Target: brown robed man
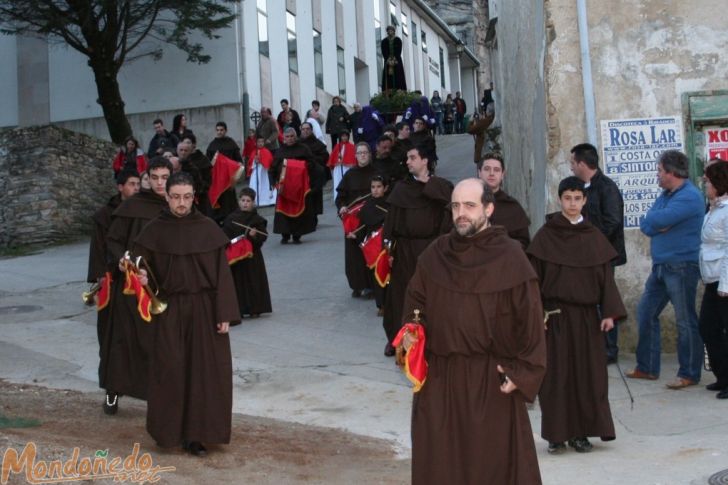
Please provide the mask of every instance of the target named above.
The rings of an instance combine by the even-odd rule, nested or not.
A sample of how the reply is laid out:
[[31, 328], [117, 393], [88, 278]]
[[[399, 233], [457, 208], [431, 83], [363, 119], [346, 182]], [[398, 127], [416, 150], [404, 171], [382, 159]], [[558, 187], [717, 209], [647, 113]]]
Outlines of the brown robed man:
[[[376, 173], [371, 164], [371, 156], [370, 149], [367, 143], [361, 142], [356, 145], [356, 154], [357, 166], [347, 171], [336, 189], [335, 203], [341, 216], [345, 213], [349, 205], [359, 201], [363, 204], [370, 192], [371, 179]], [[362, 252], [359, 246], [359, 237], [367, 234], [359, 234], [364, 231], [364, 227], [356, 233], [345, 234], [345, 273], [354, 297], [361, 296], [362, 292], [372, 290], [374, 284], [371, 273], [365, 262]]]
[[[138, 193], [140, 189], [140, 177], [138, 173], [123, 170], [116, 175], [118, 193], [109, 199], [107, 203], [96, 211], [92, 216], [93, 228], [89, 251], [89, 260], [87, 282], [92, 283], [101, 283], [102, 279], [106, 277], [107, 273], [112, 274], [108, 267], [108, 258], [106, 238], [112, 219], [112, 214], [121, 203]], [[108, 350], [107, 335], [109, 328], [109, 305], [97, 312], [97, 334], [100, 347], [99, 386], [107, 390], [106, 377], [106, 364], [108, 360], [105, 355]], [[104, 409], [113, 410], [110, 406], [115, 404], [113, 396], [110, 396], [109, 405], [104, 404]]]
[[526, 404], [535, 398], [545, 372], [546, 358], [542, 311], [537, 277], [519, 244], [507, 236], [503, 226], [490, 226], [489, 218], [493, 211], [493, 195], [480, 179], [465, 179], [454, 188], [451, 206], [455, 229], [434, 241], [421, 255], [407, 290], [403, 321], [411, 320], [415, 310], [420, 311], [425, 334], [425, 355], [429, 368], [424, 385], [414, 396], [412, 411], [412, 484], [534, 485], [542, 483]]
[[230, 441], [232, 411], [232, 360], [228, 332], [230, 322], [240, 319], [235, 289], [224, 249], [230, 241], [216, 223], [193, 208], [194, 194], [192, 176], [183, 172], [171, 175], [166, 186], [169, 208], [147, 226], [136, 239], [133, 252], [146, 260], [154, 276], [139, 278], [143, 284], [157, 281], [160, 298], [168, 304], [166, 311], [153, 317], [151, 325], [154, 331], [154, 350], [151, 356], [147, 416], [147, 430], [160, 446], [167, 447], [181, 445], [196, 456], [206, 455], [204, 444], [224, 444]]
[[391, 343], [401, 326], [402, 307], [406, 287], [414, 271], [418, 256], [436, 237], [449, 231], [453, 225], [450, 214], [446, 207], [450, 200], [452, 185], [448, 180], [435, 176], [433, 155], [418, 145], [407, 152], [407, 165], [410, 175], [395, 186], [388, 199], [390, 206], [384, 222], [383, 233], [386, 244], [390, 246], [390, 254], [393, 258], [391, 277], [384, 304], [383, 326], [388, 340], [384, 353], [393, 357], [394, 353]]
[[118, 396], [125, 395], [141, 399], [147, 399], [148, 357], [151, 348], [153, 336], [151, 326], [140, 317], [135, 296], [123, 295], [124, 275], [117, 267], [116, 263], [131, 246], [140, 231], [166, 207], [164, 195], [166, 183], [172, 171], [172, 165], [166, 158], [159, 156], [151, 159], [147, 168], [151, 189], [142, 189], [135, 195], [123, 202], [113, 213], [112, 222], [107, 235], [107, 245], [109, 268], [112, 272], [113, 280], [108, 324], [101, 347], [100, 377], [107, 392], [104, 410], [107, 414], [115, 414], [118, 408]]

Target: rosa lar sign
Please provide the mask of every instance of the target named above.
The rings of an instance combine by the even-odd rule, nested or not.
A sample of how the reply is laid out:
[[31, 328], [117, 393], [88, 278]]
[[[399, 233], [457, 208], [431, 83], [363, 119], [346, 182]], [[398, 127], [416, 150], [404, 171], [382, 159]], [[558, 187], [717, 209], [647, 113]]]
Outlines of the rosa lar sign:
[[683, 150], [683, 135], [680, 117], [671, 117], [626, 119], [620, 120], [601, 120], [601, 134], [605, 174], [614, 180], [621, 192], [624, 200], [624, 228], [638, 228], [641, 220], [649, 209], [661, 191], [657, 182], [657, 159], [664, 150]]

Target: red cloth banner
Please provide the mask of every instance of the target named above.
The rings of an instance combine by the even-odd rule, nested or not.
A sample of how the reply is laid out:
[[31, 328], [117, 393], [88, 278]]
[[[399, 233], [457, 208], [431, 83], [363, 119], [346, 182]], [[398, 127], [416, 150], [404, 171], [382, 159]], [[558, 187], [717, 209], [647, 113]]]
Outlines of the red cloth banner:
[[387, 286], [390, 280], [391, 272], [390, 262], [389, 255], [386, 250], [383, 249], [378, 256], [374, 268], [374, 273], [375, 279], [379, 285], [383, 288]]
[[425, 342], [426, 344], [424, 327], [419, 323], [411, 322], [404, 324], [394, 339], [392, 345], [396, 347], [402, 343], [405, 333], [410, 333], [414, 335], [416, 340], [404, 356], [404, 370], [406, 377], [413, 383], [413, 392], [419, 392], [426, 381], [428, 366], [424, 356]]
[[243, 173], [244, 168], [240, 163], [227, 157], [217, 151], [211, 162], [213, 164], [211, 173], [212, 181], [208, 194], [212, 208], [219, 208], [218, 200], [221, 194], [233, 186]]
[[232, 265], [244, 259], [251, 258], [253, 257], [253, 247], [251, 241], [244, 236], [240, 236], [233, 239], [227, 247], [226, 250], [226, 255], [229, 265]]
[[380, 228], [368, 235], [360, 245], [367, 267], [374, 270], [378, 258], [382, 251], [382, 239], [383, 229]]
[[125, 283], [123, 290], [123, 294], [128, 295], [134, 295], [137, 300], [137, 309], [142, 319], [147, 322], [151, 322], [151, 315], [150, 311], [151, 307], [151, 298], [146, 290], [142, 285], [138, 278], [138, 274], [133, 271], [127, 269]]
[[[356, 148], [354, 144], [350, 142], [345, 143], [339, 142], [334, 147], [328, 160], [327, 165], [330, 169], [340, 164], [349, 167], [354, 167], [357, 163], [355, 155]], [[342, 154], [342, 146], [343, 148], [343, 157]]]
[[361, 223], [358, 215], [361, 210], [364, 206], [366, 201], [362, 201], [348, 208], [342, 215], [342, 219], [343, 227], [345, 235], [355, 231], [361, 226]]
[[257, 157], [257, 162], [265, 168], [265, 170], [269, 170], [272, 163], [273, 157], [272, 153], [266, 148], [264, 147], [259, 149], [255, 148], [255, 149], [251, 154], [248, 159], [247, 166], [247, 175], [248, 179], [252, 174], [252, 171], [254, 167], [254, 161]]
[[276, 202], [276, 211], [290, 217], [294, 218], [299, 216], [305, 211], [305, 198], [310, 190], [310, 181], [306, 162], [302, 160], [292, 159], [285, 159], [285, 174], [279, 182], [278, 187], [278, 196]]
[[110, 301], [111, 289], [112, 277], [110, 272], [106, 272], [102, 278], [100, 282], [100, 288], [97, 294], [96, 307], [97, 305], [97, 311], [100, 311], [107, 307]]

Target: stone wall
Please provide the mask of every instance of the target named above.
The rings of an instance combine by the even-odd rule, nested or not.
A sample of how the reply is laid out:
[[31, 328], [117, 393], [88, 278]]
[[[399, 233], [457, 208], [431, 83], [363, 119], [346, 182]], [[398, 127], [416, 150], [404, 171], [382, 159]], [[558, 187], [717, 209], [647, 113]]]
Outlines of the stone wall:
[[545, 25], [543, 1], [525, 0], [521, 2], [503, 2], [499, 4], [499, 14], [497, 28], [497, 46], [491, 53], [494, 68], [493, 72], [497, 113], [502, 129], [503, 150], [507, 171], [505, 190], [523, 203], [532, 221], [531, 233], [541, 226], [545, 213], [547, 130], [546, 93], [543, 67], [545, 52]]
[[426, 0], [427, 4], [442, 18], [473, 52], [480, 62], [478, 70], [478, 88], [477, 99], [480, 100], [484, 89], [488, 88], [492, 78], [489, 52], [485, 44], [485, 38], [489, 21], [488, 14], [488, 0]]
[[114, 193], [112, 162], [116, 149], [111, 143], [50, 125], [45, 126], [0, 130], [0, 248], [5, 248], [32, 245], [47, 245], [89, 234], [91, 214]]

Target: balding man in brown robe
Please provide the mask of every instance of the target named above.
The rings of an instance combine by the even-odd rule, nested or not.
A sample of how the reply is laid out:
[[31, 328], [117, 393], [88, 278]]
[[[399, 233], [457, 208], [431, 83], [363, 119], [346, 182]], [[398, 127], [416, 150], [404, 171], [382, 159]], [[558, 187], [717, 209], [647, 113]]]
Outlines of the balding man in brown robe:
[[143, 284], [157, 281], [159, 297], [169, 305], [164, 312], [153, 317], [151, 325], [154, 330], [154, 348], [151, 356], [147, 416], [147, 430], [161, 447], [181, 446], [194, 455], [203, 456], [207, 453], [203, 444], [225, 444], [230, 442], [232, 407], [232, 360], [228, 332], [230, 322], [240, 319], [235, 287], [224, 249], [230, 241], [216, 223], [193, 208], [194, 194], [192, 177], [183, 171], [171, 176], [166, 187], [169, 207], [140, 233], [135, 242], [134, 255], [143, 256], [155, 276], [139, 278]]
[[425, 355], [429, 368], [423, 387], [414, 396], [412, 412], [412, 484], [534, 485], [542, 483], [526, 404], [535, 398], [545, 371], [546, 356], [541, 305], [537, 277], [518, 243], [508, 237], [503, 227], [489, 225], [489, 219], [493, 210], [493, 195], [481, 180], [468, 178], [457, 185], [452, 194], [452, 215], [456, 228], [431, 244], [421, 255], [407, 290], [403, 321], [411, 321], [414, 310], [420, 310], [426, 338]]

